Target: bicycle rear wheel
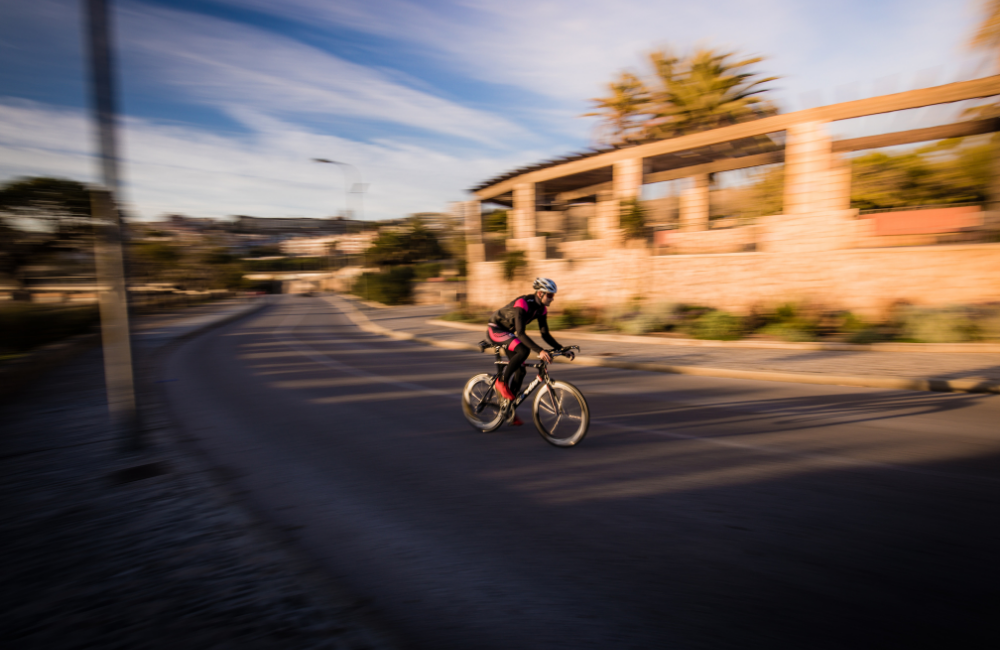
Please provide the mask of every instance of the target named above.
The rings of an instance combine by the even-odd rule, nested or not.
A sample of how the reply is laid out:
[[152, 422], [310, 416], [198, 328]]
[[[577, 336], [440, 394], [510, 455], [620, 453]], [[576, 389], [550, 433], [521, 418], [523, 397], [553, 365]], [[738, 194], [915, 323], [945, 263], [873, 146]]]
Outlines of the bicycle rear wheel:
[[533, 417], [536, 427], [543, 438], [552, 445], [563, 447], [572, 447], [583, 439], [589, 427], [589, 408], [583, 395], [577, 388], [568, 382], [554, 381], [550, 385], [542, 387], [536, 396], [533, 406]]
[[462, 406], [465, 417], [474, 428], [484, 432], [491, 432], [500, 427], [504, 420], [499, 397], [493, 387], [493, 376], [484, 373], [473, 377], [467, 382], [463, 390], [462, 399]]

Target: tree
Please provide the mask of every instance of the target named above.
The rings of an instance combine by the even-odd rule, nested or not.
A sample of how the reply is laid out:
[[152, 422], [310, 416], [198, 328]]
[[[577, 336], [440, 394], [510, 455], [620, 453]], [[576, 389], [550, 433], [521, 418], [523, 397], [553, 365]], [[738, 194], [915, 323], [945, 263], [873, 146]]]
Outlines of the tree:
[[852, 159], [852, 177], [851, 206], [860, 209], [876, 209], [984, 201], [987, 197], [990, 175], [992, 144], [988, 142], [979, 144], [963, 144], [960, 139], [952, 139], [925, 146], [911, 152], [894, 155], [883, 152], [873, 152]]
[[74, 180], [44, 177], [16, 179], [0, 187], [0, 274], [17, 278], [22, 267], [56, 255], [61, 248], [80, 248], [90, 250], [93, 236], [89, 193], [85, 185]]
[[762, 96], [768, 89], [763, 86], [778, 77], [761, 78], [749, 68], [764, 59], [760, 57], [741, 59], [734, 53], [702, 48], [686, 57], [679, 57], [666, 50], [652, 52], [647, 59], [652, 71], [648, 85], [631, 72], [620, 72], [617, 80], [608, 84], [609, 96], [591, 99], [596, 110], [584, 115], [602, 117], [601, 141], [616, 146], [655, 139], [669, 138], [761, 118], [775, 114], [777, 108]]
[[483, 221], [483, 230], [486, 232], [506, 232], [508, 228], [508, 210], [496, 210], [485, 215]]
[[419, 221], [415, 221], [410, 228], [403, 230], [384, 230], [374, 242], [367, 254], [369, 260], [378, 265], [392, 266], [446, 258], [447, 254], [432, 231], [423, 226]]
[[645, 110], [649, 100], [649, 93], [640, 79], [630, 72], [621, 71], [617, 80], [610, 82], [607, 86], [610, 94], [605, 97], [591, 98], [595, 110], [582, 115], [601, 117], [603, 121], [598, 125], [599, 134], [598, 139], [610, 145], [622, 145], [640, 141], [645, 137], [645, 123], [648, 118]]
[[984, 15], [979, 27], [971, 42], [972, 47], [993, 50], [1000, 53], [1000, 0], [985, 0], [981, 3]]
[[0, 188], [0, 218], [11, 221], [8, 225], [28, 230], [39, 230], [62, 234], [73, 231], [82, 225], [90, 227], [91, 223], [90, 195], [85, 185], [77, 181], [47, 177], [32, 177], [12, 181]]
[[653, 52], [648, 56], [655, 73], [656, 86], [651, 90], [650, 117], [646, 125], [647, 134], [653, 138], [668, 138], [721, 127], [773, 115], [778, 111], [773, 104], [758, 96], [768, 90], [763, 85], [778, 79], [774, 77], [759, 78], [749, 67], [763, 60], [761, 56], [733, 61], [737, 54], [730, 52], [720, 52], [710, 49], [699, 49], [686, 59], [681, 59], [666, 51]]

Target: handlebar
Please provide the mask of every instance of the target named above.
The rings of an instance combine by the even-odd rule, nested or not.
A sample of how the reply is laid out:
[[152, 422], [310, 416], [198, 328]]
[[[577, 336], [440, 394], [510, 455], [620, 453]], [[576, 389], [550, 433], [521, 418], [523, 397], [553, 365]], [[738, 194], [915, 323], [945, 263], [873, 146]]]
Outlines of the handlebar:
[[560, 349], [547, 350], [552, 357], [561, 356], [571, 356], [570, 352], [575, 356], [574, 350], [579, 353], [580, 349], [579, 346], [565, 346]]

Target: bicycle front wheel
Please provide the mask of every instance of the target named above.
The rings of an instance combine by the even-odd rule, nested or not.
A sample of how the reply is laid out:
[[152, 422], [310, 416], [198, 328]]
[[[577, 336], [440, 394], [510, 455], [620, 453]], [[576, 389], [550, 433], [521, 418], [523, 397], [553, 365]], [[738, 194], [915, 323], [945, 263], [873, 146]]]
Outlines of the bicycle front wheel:
[[589, 408], [583, 394], [569, 382], [554, 381], [550, 384], [542, 387], [536, 396], [533, 407], [533, 416], [536, 427], [543, 438], [552, 445], [563, 447], [572, 447], [583, 439], [589, 427]]
[[491, 432], [500, 427], [503, 422], [503, 414], [500, 403], [500, 398], [493, 387], [493, 377], [488, 374], [481, 374], [471, 378], [464, 387], [462, 397], [462, 406], [464, 415], [471, 425], [482, 432]]

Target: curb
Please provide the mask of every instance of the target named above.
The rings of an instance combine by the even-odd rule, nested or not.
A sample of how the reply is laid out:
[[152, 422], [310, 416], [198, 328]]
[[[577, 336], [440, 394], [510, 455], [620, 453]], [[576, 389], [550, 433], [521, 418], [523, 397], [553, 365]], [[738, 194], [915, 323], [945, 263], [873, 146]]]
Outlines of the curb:
[[[752, 349], [773, 349], [815, 351], [895, 352], [946, 353], [973, 353], [977, 354], [1000, 353], [1000, 344], [980, 343], [884, 343], [862, 344], [809, 342], [798, 343], [771, 341], [725, 341], [690, 339], [679, 339], [628, 335], [575, 332], [571, 330], [559, 330], [577, 339], [612, 342], [691, 347], [735, 348]], [[470, 331], [484, 331], [484, 327], [460, 322], [433, 319], [425, 322], [432, 325]]]
[[[902, 390], [943, 392], [1000, 393], [1000, 383], [970, 380], [952, 380], [933, 378], [912, 379], [878, 376], [835, 376], [785, 372], [749, 371], [693, 366], [673, 366], [665, 364], [615, 361], [601, 358], [578, 355], [573, 362], [560, 358], [554, 360], [558, 363], [575, 363], [580, 365], [652, 372], [762, 381], [824, 385], [832, 385]], [[351, 304], [341, 305], [328, 298], [323, 299], [342, 310], [353, 323], [364, 331], [399, 340], [407, 340], [442, 348], [480, 351], [478, 346], [452, 341], [442, 341], [391, 330], [373, 323]]]

